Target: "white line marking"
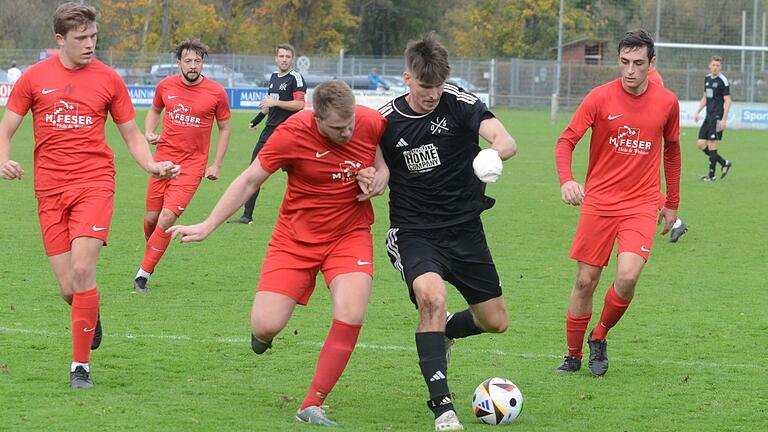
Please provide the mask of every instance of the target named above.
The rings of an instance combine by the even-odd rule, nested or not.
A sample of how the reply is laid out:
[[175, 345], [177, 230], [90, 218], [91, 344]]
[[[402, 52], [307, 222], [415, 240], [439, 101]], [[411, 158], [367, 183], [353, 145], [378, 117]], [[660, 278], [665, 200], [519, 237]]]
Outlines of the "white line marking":
[[[196, 344], [209, 343], [250, 344], [250, 338], [230, 337], [204, 338], [198, 338], [182, 335], [165, 335], [118, 333], [105, 332], [103, 336], [107, 338], [130, 339], [152, 339], [191, 342]], [[685, 360], [654, 360], [655, 363], [676, 366], [691, 366], [711, 368], [758, 369], [762, 369], [767, 367], [756, 364], [730, 364]], [[495, 349], [476, 349], [472, 352], [532, 359], [562, 359], [561, 355], [535, 353], [513, 352]], [[7, 333], [24, 334], [51, 337], [61, 337], [70, 336], [70, 333], [58, 333], [45, 330], [4, 327], [0, 325], [0, 333]], [[355, 348], [378, 351], [415, 351], [415, 347], [394, 345], [382, 345], [362, 343], [358, 343]], [[300, 341], [296, 344], [317, 347], [322, 347], [323, 342], [313, 341]], [[620, 360], [625, 363], [648, 364], [646, 359], [627, 359]]]

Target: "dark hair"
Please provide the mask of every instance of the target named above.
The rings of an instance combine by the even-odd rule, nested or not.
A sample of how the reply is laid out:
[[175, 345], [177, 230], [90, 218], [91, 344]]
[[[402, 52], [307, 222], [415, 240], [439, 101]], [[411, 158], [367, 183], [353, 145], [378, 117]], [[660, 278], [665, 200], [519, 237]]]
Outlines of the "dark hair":
[[313, 91], [312, 101], [314, 113], [314, 116], [322, 120], [328, 117], [331, 111], [335, 112], [338, 116], [346, 118], [354, 115], [355, 107], [355, 98], [349, 86], [344, 82], [340, 80], [328, 80], [315, 87]]
[[287, 50], [291, 52], [292, 57], [295, 57], [295, 51], [294, 47], [290, 44], [286, 43], [282, 44], [279, 44], [276, 48], [276, 55], [280, 49], [282, 49]]
[[409, 42], [405, 51], [405, 59], [407, 68], [414, 78], [428, 84], [441, 84], [446, 81], [450, 74], [450, 66], [448, 62], [448, 53], [446, 49], [438, 40], [434, 32], [429, 32], [422, 40]]
[[715, 61], [722, 63], [723, 59], [722, 56], [718, 55], [713, 55], [710, 60], [710, 62]]
[[88, 26], [96, 21], [97, 13], [94, 7], [72, 2], [68, 2], [60, 5], [53, 14], [53, 25], [55, 33], [64, 36], [71, 30], [81, 28], [79, 27]]
[[617, 52], [619, 56], [626, 47], [633, 50], [642, 48], [643, 46], [647, 47], [648, 60], [652, 60], [655, 55], [655, 47], [653, 39], [647, 31], [642, 29], [626, 32], [618, 46]]
[[208, 47], [198, 39], [194, 38], [195, 39], [187, 39], [181, 42], [177, 47], [175, 51], [176, 57], [177, 60], [181, 60], [183, 55], [184, 51], [193, 51], [198, 54], [201, 58], [205, 58], [208, 53]]

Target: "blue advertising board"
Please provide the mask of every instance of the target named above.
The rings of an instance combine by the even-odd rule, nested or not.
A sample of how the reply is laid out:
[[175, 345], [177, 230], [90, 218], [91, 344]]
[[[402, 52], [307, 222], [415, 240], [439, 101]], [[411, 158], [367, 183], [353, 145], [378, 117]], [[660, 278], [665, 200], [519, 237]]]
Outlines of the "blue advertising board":
[[[264, 88], [252, 89], [248, 89], [226, 88], [230, 107], [232, 109], [250, 109], [255, 110], [260, 108], [260, 102], [268, 96], [268, 89]], [[155, 86], [127, 86], [132, 102], [135, 107], [150, 107], [155, 94]]]

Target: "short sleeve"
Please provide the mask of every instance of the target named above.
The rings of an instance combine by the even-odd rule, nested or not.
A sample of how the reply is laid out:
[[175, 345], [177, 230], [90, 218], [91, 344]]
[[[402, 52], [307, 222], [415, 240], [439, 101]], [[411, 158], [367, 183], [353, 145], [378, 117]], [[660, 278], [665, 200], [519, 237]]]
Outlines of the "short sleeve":
[[33, 102], [30, 78], [30, 73], [22, 75], [17, 82], [16, 81], [6, 104], [6, 108], [21, 116], [25, 116], [31, 107]]
[[121, 125], [135, 119], [135, 111], [127, 88], [120, 77], [115, 72], [113, 76], [114, 89], [113, 98], [110, 107], [110, 113], [115, 124]]
[[222, 121], [230, 119], [231, 115], [228, 98], [226, 91], [223, 87], [219, 89], [219, 94], [217, 98], [216, 112], [215, 116], [218, 121]]

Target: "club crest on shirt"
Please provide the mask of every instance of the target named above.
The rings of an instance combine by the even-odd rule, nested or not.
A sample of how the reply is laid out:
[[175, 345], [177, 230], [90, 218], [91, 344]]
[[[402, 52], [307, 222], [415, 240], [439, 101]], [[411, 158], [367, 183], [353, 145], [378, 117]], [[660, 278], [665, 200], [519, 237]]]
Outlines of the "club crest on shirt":
[[340, 181], [343, 183], [347, 183], [356, 180], [356, 176], [362, 165], [362, 162], [355, 162], [346, 160], [339, 164], [339, 170], [331, 174], [332, 180], [336, 181]]
[[191, 105], [185, 105], [181, 103], [176, 103], [171, 110], [167, 110], [167, 115], [171, 122], [176, 125], [183, 126], [200, 127], [201, 119], [192, 115], [192, 109]]
[[54, 102], [52, 112], [45, 114], [45, 121], [58, 129], [66, 129], [91, 128], [93, 124], [93, 116], [80, 115], [79, 110], [79, 104], [62, 100]]
[[446, 117], [436, 117], [435, 120], [430, 120], [430, 130], [433, 135], [438, 135], [442, 132], [448, 132], [447, 121]]
[[616, 152], [619, 153], [631, 155], [646, 155], [650, 153], [652, 144], [652, 141], [645, 141], [640, 138], [640, 128], [633, 128], [625, 125], [618, 128], [615, 136], [609, 138], [610, 145], [614, 146]]

